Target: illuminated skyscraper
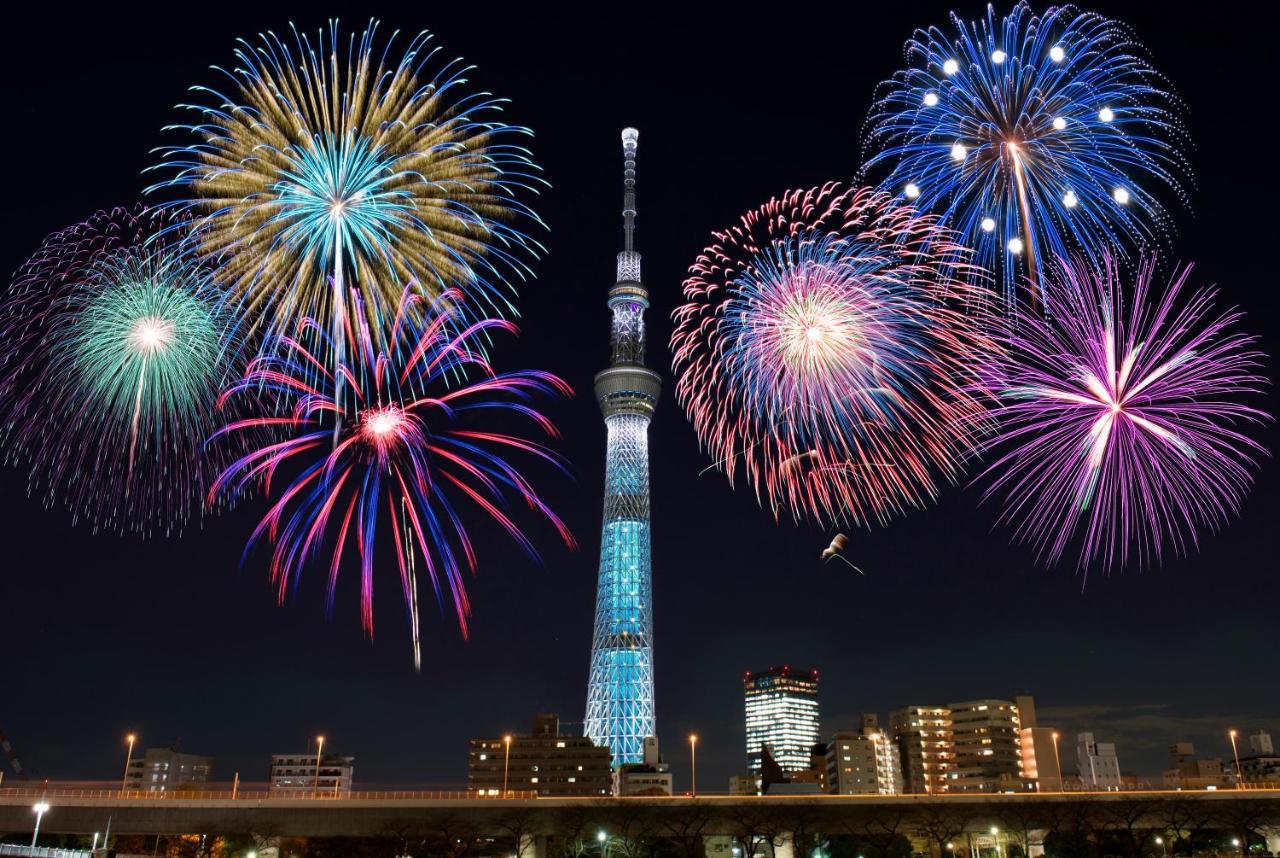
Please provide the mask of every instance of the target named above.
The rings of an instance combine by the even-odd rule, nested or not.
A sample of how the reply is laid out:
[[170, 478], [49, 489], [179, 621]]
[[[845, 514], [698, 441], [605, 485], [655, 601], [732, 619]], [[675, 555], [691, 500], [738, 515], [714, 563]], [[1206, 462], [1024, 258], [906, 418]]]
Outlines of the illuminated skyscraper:
[[631, 127], [622, 131], [624, 158], [624, 250], [617, 255], [616, 282], [610, 292], [612, 365], [595, 376], [595, 393], [603, 413], [608, 436], [600, 565], [584, 733], [597, 744], [610, 747], [614, 766], [644, 762], [644, 738], [656, 735], [653, 674], [648, 429], [660, 392], [661, 376], [644, 366], [645, 333], [644, 314], [649, 304], [647, 292], [641, 284], [640, 254], [634, 250], [635, 194], [635, 161], [639, 133]]
[[765, 747], [784, 772], [793, 773], [809, 769], [811, 765], [811, 750], [819, 741], [818, 671], [796, 670], [786, 666], [758, 673], [747, 673], [744, 678], [746, 743], [749, 769], [754, 775], [762, 772], [762, 753]]

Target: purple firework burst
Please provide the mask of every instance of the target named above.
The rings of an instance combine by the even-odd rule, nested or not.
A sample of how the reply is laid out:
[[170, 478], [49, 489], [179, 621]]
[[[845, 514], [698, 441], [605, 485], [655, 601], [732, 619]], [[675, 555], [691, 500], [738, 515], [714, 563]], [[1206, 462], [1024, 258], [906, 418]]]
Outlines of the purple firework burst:
[[1244, 401], [1262, 391], [1267, 381], [1257, 373], [1264, 356], [1254, 348], [1255, 338], [1233, 330], [1242, 314], [1234, 309], [1218, 316], [1212, 304], [1216, 290], [1205, 288], [1182, 294], [1191, 266], [1178, 269], [1161, 295], [1153, 285], [1155, 261], [1147, 258], [1139, 266], [1128, 303], [1115, 260], [1105, 256], [1100, 266], [1081, 259], [1058, 261], [1045, 285], [1053, 310], [1049, 317], [1029, 312], [1005, 338], [1007, 348], [996, 357], [999, 432], [984, 446], [997, 455], [979, 479], [988, 482], [983, 499], [998, 495], [1005, 501], [1000, 521], [1013, 527], [1017, 541], [1035, 544], [1039, 557], [1055, 564], [1073, 540], [1080, 542], [1079, 568], [1126, 566], [1135, 555], [1142, 566], [1171, 547], [1180, 554], [1197, 545], [1197, 529], [1220, 526], [1238, 510], [1251, 485], [1258, 455], [1266, 451], [1244, 431], [1271, 416]]

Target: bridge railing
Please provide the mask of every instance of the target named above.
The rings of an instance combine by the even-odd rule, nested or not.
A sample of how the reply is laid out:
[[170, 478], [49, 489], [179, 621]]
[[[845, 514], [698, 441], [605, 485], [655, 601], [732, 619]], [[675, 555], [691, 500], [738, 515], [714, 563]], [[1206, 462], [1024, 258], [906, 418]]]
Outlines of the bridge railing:
[[92, 853], [88, 850], [76, 850], [46, 847], [35, 847], [7, 844], [0, 844], [0, 856], [23, 856], [23, 858], [92, 858]]
[[213, 800], [257, 801], [270, 800], [300, 800], [326, 802], [345, 802], [405, 800], [473, 801], [477, 800], [528, 799], [537, 798], [537, 793], [525, 790], [509, 790], [503, 795], [487, 795], [476, 791], [454, 790], [349, 790], [336, 793], [322, 790], [318, 792], [311, 790], [227, 789], [195, 790], [186, 788], [170, 791], [128, 790], [106, 788], [97, 786], [59, 785], [53, 783], [40, 787], [0, 788], [0, 799], [9, 798], [29, 799], [33, 801], [52, 798], [138, 800], [144, 801]]

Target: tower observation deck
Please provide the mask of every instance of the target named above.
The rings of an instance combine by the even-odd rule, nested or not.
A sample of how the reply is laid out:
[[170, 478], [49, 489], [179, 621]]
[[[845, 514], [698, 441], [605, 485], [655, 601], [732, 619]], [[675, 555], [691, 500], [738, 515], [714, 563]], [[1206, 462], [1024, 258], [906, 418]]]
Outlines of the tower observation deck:
[[624, 162], [624, 250], [617, 256], [616, 281], [606, 301], [611, 313], [612, 365], [595, 376], [594, 388], [608, 432], [600, 563], [584, 733], [592, 740], [611, 749], [613, 766], [642, 762], [644, 738], [656, 735], [653, 672], [648, 429], [661, 389], [660, 375], [645, 366], [645, 315], [649, 295], [641, 283], [641, 256], [634, 248], [636, 159], [638, 132], [631, 127], [622, 131]]

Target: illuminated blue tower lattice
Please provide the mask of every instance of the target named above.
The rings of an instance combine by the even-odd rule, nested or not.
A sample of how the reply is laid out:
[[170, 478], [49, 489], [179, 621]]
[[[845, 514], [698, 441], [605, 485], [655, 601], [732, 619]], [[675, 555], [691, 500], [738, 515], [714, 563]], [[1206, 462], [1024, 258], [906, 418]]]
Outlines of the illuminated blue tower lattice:
[[653, 674], [648, 429], [660, 391], [660, 375], [644, 366], [646, 291], [641, 284], [640, 254], [634, 250], [636, 129], [622, 130], [624, 157], [624, 251], [618, 254], [616, 284], [609, 292], [608, 305], [612, 314], [612, 365], [595, 376], [595, 391], [607, 428], [607, 457], [600, 565], [584, 733], [598, 744], [611, 748], [614, 766], [643, 762], [643, 739], [656, 735]]

